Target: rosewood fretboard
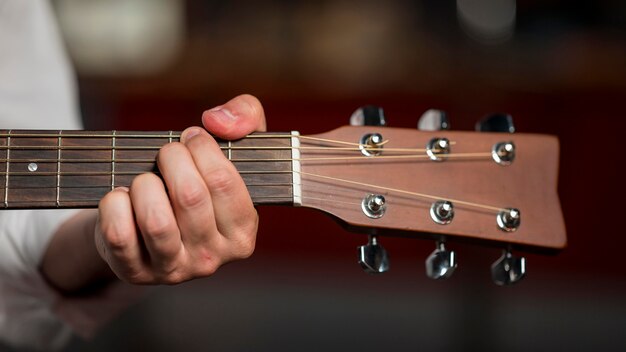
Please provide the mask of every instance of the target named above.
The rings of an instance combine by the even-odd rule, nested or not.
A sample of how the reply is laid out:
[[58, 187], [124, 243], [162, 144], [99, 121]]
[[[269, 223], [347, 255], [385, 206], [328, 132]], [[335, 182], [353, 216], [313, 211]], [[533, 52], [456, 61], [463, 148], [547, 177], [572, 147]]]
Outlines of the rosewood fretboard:
[[[99, 200], [115, 187], [130, 185], [133, 178], [142, 173], [149, 172], [159, 173], [155, 161], [159, 148], [165, 144], [179, 140], [179, 132], [81, 131], [62, 131], [0, 130], [0, 208], [80, 208], [97, 207]], [[292, 204], [293, 198], [292, 133], [256, 133], [237, 141], [218, 141], [226, 157], [232, 161], [240, 173], [255, 204]]]

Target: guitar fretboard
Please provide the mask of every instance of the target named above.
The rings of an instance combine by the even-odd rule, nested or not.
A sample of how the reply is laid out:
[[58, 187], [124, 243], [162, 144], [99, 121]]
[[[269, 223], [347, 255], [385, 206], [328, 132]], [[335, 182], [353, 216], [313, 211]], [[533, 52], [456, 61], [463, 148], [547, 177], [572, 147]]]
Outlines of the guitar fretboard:
[[[0, 207], [9, 209], [26, 208], [82, 208], [97, 207], [99, 200], [115, 187], [129, 186], [136, 175], [147, 172], [160, 173], [155, 163], [158, 150], [165, 144], [178, 141], [180, 133], [172, 131], [162, 132], [108, 131], [62, 131], [0, 130]], [[255, 204], [292, 204], [294, 199], [293, 192], [293, 167], [292, 142], [294, 138], [291, 133], [256, 133], [237, 141], [218, 141], [226, 157], [232, 161], [241, 175]]]

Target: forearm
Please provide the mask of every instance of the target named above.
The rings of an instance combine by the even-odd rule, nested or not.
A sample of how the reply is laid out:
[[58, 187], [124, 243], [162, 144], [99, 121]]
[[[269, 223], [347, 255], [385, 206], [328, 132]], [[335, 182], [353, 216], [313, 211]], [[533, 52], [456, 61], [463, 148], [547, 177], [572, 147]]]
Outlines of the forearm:
[[42, 259], [40, 270], [49, 283], [58, 290], [66, 294], [73, 294], [104, 285], [112, 281], [115, 277], [104, 260], [102, 260], [96, 249], [94, 238], [94, 231], [98, 214], [97, 210], [83, 210], [64, 222], [53, 235]]

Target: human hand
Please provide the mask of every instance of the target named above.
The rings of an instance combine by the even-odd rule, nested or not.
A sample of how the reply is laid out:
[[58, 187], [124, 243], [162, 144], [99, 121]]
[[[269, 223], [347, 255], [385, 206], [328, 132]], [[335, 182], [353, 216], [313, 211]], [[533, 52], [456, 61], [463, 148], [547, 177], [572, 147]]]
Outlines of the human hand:
[[238, 139], [254, 131], [264, 131], [266, 126], [263, 108], [257, 99], [249, 95], [241, 95], [218, 107], [204, 112], [202, 119], [205, 130], [199, 127], [188, 128], [181, 134], [181, 141], [165, 145], [158, 153], [157, 162], [163, 179], [151, 173], [143, 174], [136, 177], [129, 188], [117, 188], [100, 200], [98, 220], [95, 227], [95, 239], [98, 252], [111, 269], [121, 280], [137, 284], [173, 284], [213, 274], [220, 266], [230, 261], [249, 257], [254, 250], [258, 220], [258, 216], [242, 179], [232, 163], [226, 158], [215, 141], [206, 130], [223, 139]]

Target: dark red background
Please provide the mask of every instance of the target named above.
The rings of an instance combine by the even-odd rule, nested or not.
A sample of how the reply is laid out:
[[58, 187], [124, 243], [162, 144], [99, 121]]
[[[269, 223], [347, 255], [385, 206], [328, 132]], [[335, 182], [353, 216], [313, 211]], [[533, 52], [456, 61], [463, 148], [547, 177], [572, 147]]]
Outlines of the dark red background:
[[[68, 350], [218, 350], [222, 351], [343, 350], [378, 351], [447, 350], [626, 350], [626, 273], [622, 257], [626, 241], [622, 224], [624, 188], [621, 171], [626, 91], [626, 10], [620, 1], [575, 2], [554, 0], [518, 2], [514, 36], [504, 43], [484, 45], [464, 33], [453, 2], [436, 1], [375, 3], [325, 2], [314, 5], [301, 1], [274, 1], [186, 2], [186, 40], [179, 57], [165, 70], [149, 75], [97, 75], [79, 72], [81, 105], [87, 129], [176, 130], [199, 124], [202, 111], [241, 93], [255, 94], [263, 101], [270, 131], [298, 130], [303, 134], [320, 133], [348, 123], [349, 115], [362, 104], [383, 106], [389, 126], [415, 128], [421, 113], [434, 107], [448, 112], [453, 130], [473, 130], [475, 122], [490, 112], [512, 113], [518, 132], [557, 134], [561, 144], [559, 191], [568, 234], [568, 247], [556, 256], [528, 255], [528, 277], [513, 287], [496, 287], [490, 281], [489, 266], [501, 254], [498, 249], [456, 244], [459, 267], [452, 278], [440, 283], [425, 278], [423, 261], [434, 248], [432, 241], [386, 238], [382, 242], [391, 254], [391, 272], [375, 277], [362, 273], [356, 262], [356, 247], [366, 241], [365, 236], [346, 232], [326, 215], [309, 209], [263, 207], [256, 251], [252, 259], [227, 265], [211, 278], [173, 287], [162, 287], [110, 324], [93, 342], [74, 341]], [[324, 55], [313, 50], [322, 42], [346, 37], [354, 39]], [[363, 36], [384, 19], [390, 34], [377, 41]], [[300, 25], [303, 16], [314, 20], [309, 27]], [[351, 53], [360, 42], [363, 58]], [[396, 17], [380, 17], [393, 8]], [[336, 18], [350, 20], [344, 27]]]

